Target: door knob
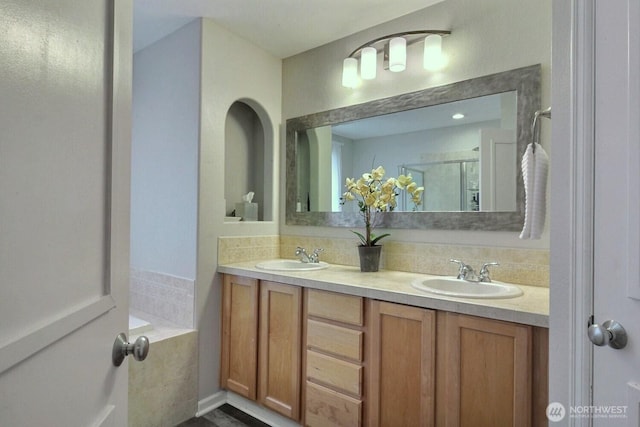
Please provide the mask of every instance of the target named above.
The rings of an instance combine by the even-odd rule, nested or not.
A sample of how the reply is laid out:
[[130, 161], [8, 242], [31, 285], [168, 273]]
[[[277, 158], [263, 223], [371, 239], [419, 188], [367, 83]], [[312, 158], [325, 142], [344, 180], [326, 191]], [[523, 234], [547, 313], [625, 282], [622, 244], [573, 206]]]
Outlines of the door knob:
[[592, 322], [588, 327], [588, 334], [589, 338], [593, 344], [600, 346], [608, 345], [615, 349], [621, 349], [625, 347], [627, 343], [627, 335], [625, 330], [621, 324], [614, 320], [606, 320], [600, 325]]
[[138, 337], [134, 343], [127, 342], [127, 338], [124, 333], [120, 333], [116, 338], [113, 346], [112, 355], [112, 359], [114, 366], [120, 366], [124, 360], [124, 358], [130, 354], [133, 354], [135, 360], [140, 361], [144, 360], [147, 356], [149, 351], [149, 339], [145, 336]]

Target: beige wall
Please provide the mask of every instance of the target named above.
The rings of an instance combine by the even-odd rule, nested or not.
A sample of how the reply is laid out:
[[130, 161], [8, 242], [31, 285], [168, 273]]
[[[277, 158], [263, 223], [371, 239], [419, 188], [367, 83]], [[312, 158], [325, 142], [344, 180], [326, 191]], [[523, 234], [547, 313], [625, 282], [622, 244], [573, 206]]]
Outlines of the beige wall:
[[196, 314], [195, 325], [199, 332], [199, 399], [206, 399], [218, 390], [220, 326], [220, 276], [216, 274], [218, 251], [217, 237], [227, 235], [242, 236], [279, 234], [277, 221], [248, 223], [224, 223], [225, 209], [225, 124], [228, 110], [235, 101], [241, 101], [253, 108], [261, 120], [267, 144], [272, 144], [273, 160], [264, 165], [265, 175], [270, 173], [274, 175], [273, 195], [265, 195], [265, 209], [272, 209], [271, 218], [278, 218], [277, 204], [270, 201], [278, 200], [279, 178], [279, 154], [278, 134], [281, 121], [281, 60], [269, 54], [207, 19], [202, 20], [201, 103], [201, 118], [199, 164], [198, 249], [196, 284]]
[[[283, 65], [283, 121], [290, 118], [458, 81], [538, 63], [542, 64], [542, 103], [545, 107], [550, 101], [551, 15], [551, 0], [449, 0], [406, 16], [284, 60]], [[378, 79], [364, 83], [356, 89], [348, 89], [341, 86], [341, 61], [356, 47], [376, 37], [396, 32], [416, 29], [449, 29], [453, 33], [443, 40], [443, 47], [450, 58], [448, 67], [439, 74], [427, 74], [421, 67], [420, 43], [409, 50], [407, 71], [401, 73], [392, 73], [378, 69]], [[483, 232], [427, 230], [393, 230], [390, 240], [412, 242], [545, 249], [549, 248], [548, 222], [542, 240], [532, 241], [519, 240], [517, 232]], [[300, 243], [304, 245], [304, 236], [346, 237], [351, 234], [344, 228], [288, 226], [284, 224], [284, 197], [280, 206], [281, 234], [300, 236]], [[548, 126], [543, 129], [543, 145], [548, 150], [550, 146]], [[281, 169], [281, 182], [284, 189], [285, 171]], [[285, 146], [283, 137], [280, 146]]]

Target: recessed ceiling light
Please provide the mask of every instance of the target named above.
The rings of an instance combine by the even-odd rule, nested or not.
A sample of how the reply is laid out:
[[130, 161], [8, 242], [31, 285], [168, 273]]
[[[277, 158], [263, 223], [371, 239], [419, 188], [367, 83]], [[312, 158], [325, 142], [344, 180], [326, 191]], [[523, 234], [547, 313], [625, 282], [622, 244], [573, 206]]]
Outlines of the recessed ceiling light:
[[452, 117], [453, 119], [457, 120], [461, 119], [465, 117], [465, 115], [461, 113], [455, 113], [457, 114], [453, 114]]

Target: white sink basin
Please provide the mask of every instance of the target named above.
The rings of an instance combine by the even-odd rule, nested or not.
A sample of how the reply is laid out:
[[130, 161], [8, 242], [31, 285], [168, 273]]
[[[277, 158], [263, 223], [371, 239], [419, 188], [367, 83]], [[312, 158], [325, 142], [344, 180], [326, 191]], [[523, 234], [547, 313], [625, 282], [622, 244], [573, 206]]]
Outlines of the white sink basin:
[[506, 298], [512, 298], [520, 296], [523, 294], [522, 290], [515, 285], [496, 281], [490, 282], [470, 282], [452, 277], [436, 277], [432, 278], [417, 279], [410, 284], [416, 289], [434, 294], [456, 297], [469, 298], [483, 298], [487, 299]]
[[324, 262], [314, 263], [304, 263], [298, 260], [288, 260], [283, 259], [279, 260], [273, 260], [261, 262], [256, 264], [256, 268], [265, 270], [280, 271], [312, 271], [325, 269], [329, 267], [329, 264]]

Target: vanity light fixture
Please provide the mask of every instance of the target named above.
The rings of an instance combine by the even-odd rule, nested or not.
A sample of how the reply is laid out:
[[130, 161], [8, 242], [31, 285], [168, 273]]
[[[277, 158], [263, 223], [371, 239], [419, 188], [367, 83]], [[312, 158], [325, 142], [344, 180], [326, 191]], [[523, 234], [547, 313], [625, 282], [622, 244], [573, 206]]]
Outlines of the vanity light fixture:
[[346, 58], [343, 63], [343, 67], [342, 84], [345, 87], [353, 88], [357, 86], [359, 80], [358, 75], [358, 60], [355, 58]]
[[446, 66], [447, 61], [446, 57], [442, 53], [442, 36], [435, 34], [425, 36], [424, 46], [423, 67], [429, 71], [438, 71], [442, 69]]
[[[365, 80], [375, 79], [377, 70], [377, 60], [378, 48], [382, 47], [383, 57], [383, 68], [395, 72], [400, 72], [406, 70], [407, 60], [407, 46], [420, 42], [424, 42], [424, 48], [423, 67], [429, 71], [437, 71], [445, 67], [447, 62], [442, 52], [442, 37], [452, 33], [446, 30], [417, 30], [383, 36], [370, 41], [358, 47], [343, 62], [342, 86], [352, 88], [356, 87], [359, 81], [359, 77]], [[360, 74], [358, 77], [358, 56], [360, 60]]]
[[402, 37], [395, 37], [389, 41], [388, 63], [388, 67], [390, 71], [395, 72], [400, 72], [406, 70], [406, 39]]
[[376, 75], [377, 67], [377, 52], [375, 48], [371, 47], [366, 47], [362, 49], [361, 58], [361, 75], [362, 79], [369, 80], [375, 79]]

